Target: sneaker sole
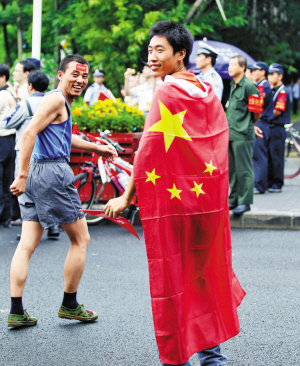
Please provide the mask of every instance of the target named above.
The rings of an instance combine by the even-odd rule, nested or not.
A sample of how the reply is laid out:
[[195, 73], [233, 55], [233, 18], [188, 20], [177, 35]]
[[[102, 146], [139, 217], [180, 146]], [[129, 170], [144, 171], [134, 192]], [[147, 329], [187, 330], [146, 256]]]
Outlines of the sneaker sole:
[[70, 320], [77, 320], [85, 322], [92, 322], [98, 319], [98, 315], [94, 315], [94, 316], [88, 318], [86, 317], [82, 317], [74, 315], [64, 313], [60, 312], [58, 312], [58, 317]]
[[18, 327], [33, 326], [37, 324], [37, 321], [28, 321], [26, 322], [11, 322], [7, 323], [7, 326], [10, 327]]

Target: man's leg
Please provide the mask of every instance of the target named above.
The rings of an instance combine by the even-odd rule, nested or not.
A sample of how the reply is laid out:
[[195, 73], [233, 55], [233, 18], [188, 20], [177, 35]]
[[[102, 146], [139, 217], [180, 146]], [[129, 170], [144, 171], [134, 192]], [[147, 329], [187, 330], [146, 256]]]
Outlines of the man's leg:
[[229, 205], [232, 205], [237, 206], [238, 204], [238, 195], [236, 173], [235, 160], [235, 156], [233, 148], [234, 141], [229, 141], [229, 151], [228, 149], [229, 157], [229, 178], [230, 190], [229, 201]]
[[274, 126], [272, 133], [272, 143], [270, 148], [270, 152], [272, 157], [273, 166], [272, 175], [272, 181], [273, 185], [276, 185], [280, 190], [284, 183], [284, 150], [286, 134], [284, 126]]
[[87, 226], [86, 219], [82, 218], [77, 220], [78, 221], [68, 224], [60, 224], [69, 237], [71, 244], [65, 263], [64, 270], [64, 279], [65, 283], [64, 290], [64, 296], [63, 301], [58, 314], [60, 318], [73, 319], [89, 322], [96, 320], [99, 316], [97, 314], [84, 309], [83, 305], [79, 305], [77, 301], [77, 289], [84, 270], [86, 256], [86, 252], [90, 239]]
[[227, 363], [227, 358], [226, 356], [221, 354], [220, 344], [216, 346], [197, 353], [199, 361], [201, 366], [219, 366], [226, 365]]
[[29, 261], [36, 248], [39, 244], [44, 231], [39, 222], [29, 221], [22, 221], [22, 234], [21, 239], [17, 247], [13, 257], [11, 265], [10, 278], [10, 289], [12, 297], [22, 297], [22, 295], [28, 273]]
[[255, 181], [255, 187], [259, 192], [264, 193], [268, 188], [267, 184], [268, 164], [268, 152], [269, 130], [269, 125], [265, 122], [260, 121], [255, 125], [263, 130], [263, 138], [256, 138], [254, 142], [253, 149], [253, 165]]
[[242, 140], [240, 141], [236, 141], [233, 146], [236, 159], [236, 170], [238, 186], [238, 205], [251, 205], [253, 202], [254, 176], [252, 161], [253, 149], [253, 141]]

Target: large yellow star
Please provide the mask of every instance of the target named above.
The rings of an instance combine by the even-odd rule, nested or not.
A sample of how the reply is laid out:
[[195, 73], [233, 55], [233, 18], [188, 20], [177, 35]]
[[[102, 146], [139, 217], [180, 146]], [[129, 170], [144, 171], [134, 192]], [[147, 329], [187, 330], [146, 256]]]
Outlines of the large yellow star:
[[181, 200], [180, 195], [180, 194], [182, 191], [183, 190], [178, 190], [176, 187], [175, 183], [174, 182], [173, 187], [172, 189], [167, 189], [171, 194], [171, 198], [172, 200], [175, 196], [176, 197], [180, 200]]
[[153, 132], [162, 132], [164, 136], [165, 147], [167, 152], [176, 136], [187, 140], [192, 141], [191, 137], [188, 134], [182, 126], [184, 117], [187, 110], [181, 112], [173, 115], [165, 105], [160, 101], [158, 101], [159, 103], [160, 112], [161, 116], [161, 120], [156, 123], [149, 128], [148, 131]]
[[202, 187], [203, 183], [197, 184], [194, 180], [194, 186], [195, 184], [194, 188], [191, 189], [191, 191], [195, 191], [197, 196], [197, 198], [198, 198], [200, 194], [205, 194], [205, 193], [202, 189]]
[[151, 173], [146, 171], [145, 173], [147, 174], [147, 178], [145, 182], [149, 182], [150, 180], [155, 186], [155, 180], [159, 178], [161, 178], [161, 177], [155, 174], [155, 169], [153, 169], [153, 171]]
[[212, 177], [213, 171], [213, 170], [218, 169], [212, 165], [212, 159], [209, 164], [205, 162], [206, 167], [206, 171], [205, 169], [204, 174], [205, 172], [209, 172]]

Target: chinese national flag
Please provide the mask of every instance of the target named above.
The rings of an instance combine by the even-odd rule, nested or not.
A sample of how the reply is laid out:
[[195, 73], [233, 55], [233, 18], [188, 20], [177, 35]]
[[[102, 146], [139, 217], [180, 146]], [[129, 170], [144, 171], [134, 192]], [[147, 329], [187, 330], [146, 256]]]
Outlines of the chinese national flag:
[[144, 132], [134, 164], [134, 174], [146, 245], [149, 269], [151, 299], [156, 339], [162, 363], [178, 365], [188, 361], [191, 355], [202, 350], [215, 346], [238, 334], [240, 330], [237, 309], [245, 294], [233, 272], [229, 213], [228, 206], [228, 124], [221, 104], [209, 85], [204, 84], [201, 88], [186, 80], [167, 76], [164, 83], [158, 88], [153, 98], [151, 109], [146, 120]]

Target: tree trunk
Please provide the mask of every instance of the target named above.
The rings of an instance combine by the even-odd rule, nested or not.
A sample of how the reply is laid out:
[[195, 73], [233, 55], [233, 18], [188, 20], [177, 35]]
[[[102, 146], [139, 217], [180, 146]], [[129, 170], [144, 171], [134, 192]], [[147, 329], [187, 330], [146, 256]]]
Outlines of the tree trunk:
[[9, 68], [10, 66], [11, 68], [12, 64], [10, 54], [10, 48], [8, 38], [7, 28], [7, 24], [3, 24], [4, 41], [5, 45], [6, 55], [5, 62]]
[[192, 18], [200, 6], [204, 1], [207, 1], [205, 0], [196, 0], [187, 14], [187, 15], [185, 19], [184, 23], [188, 23]]

